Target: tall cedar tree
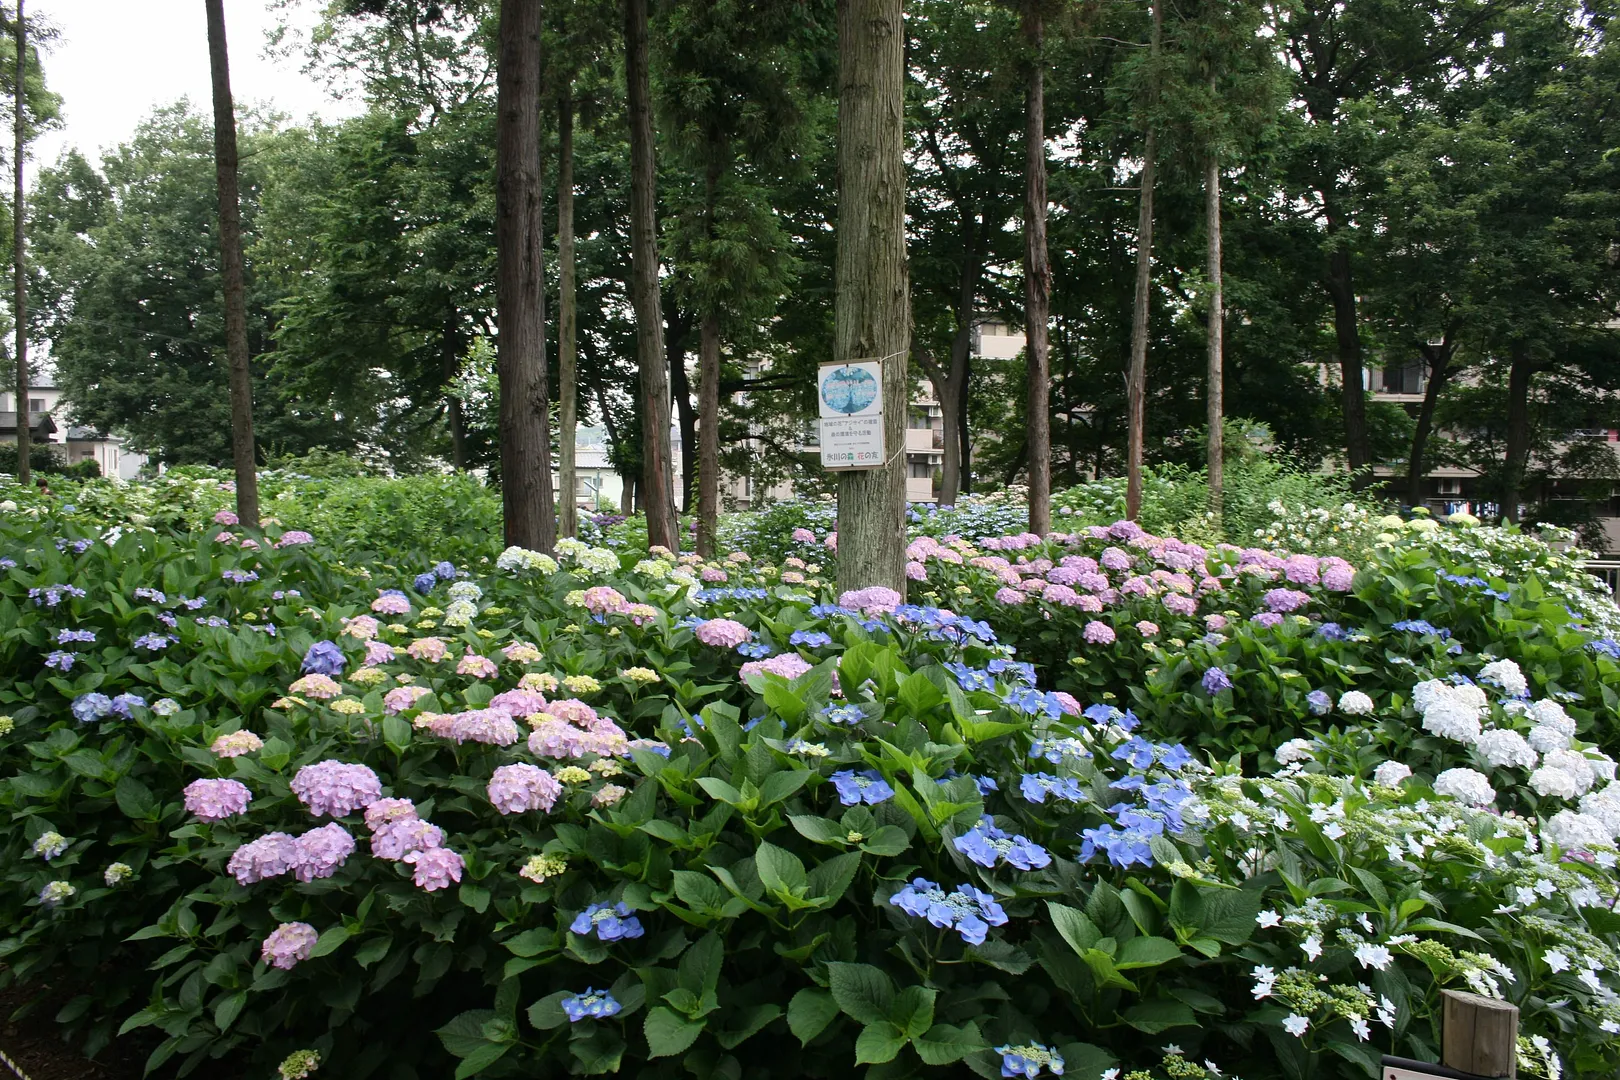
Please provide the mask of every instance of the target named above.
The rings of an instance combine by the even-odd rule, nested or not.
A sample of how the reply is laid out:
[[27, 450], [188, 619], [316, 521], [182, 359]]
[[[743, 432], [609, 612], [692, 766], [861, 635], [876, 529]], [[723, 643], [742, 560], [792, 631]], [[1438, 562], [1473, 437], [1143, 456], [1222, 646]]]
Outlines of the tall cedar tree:
[[647, 0], [624, 0], [627, 95], [630, 133], [631, 203], [632, 306], [635, 313], [643, 430], [641, 498], [647, 521], [649, 545], [679, 550], [670, 455], [670, 393], [665, 357], [657, 243], [654, 137], [650, 84]]
[[910, 320], [905, 223], [904, 106], [904, 28], [901, 0], [838, 0], [838, 30], [840, 77], [838, 140], [839, 176], [834, 361], [844, 363], [863, 358], [882, 358], [885, 465], [879, 469], [841, 472], [838, 487], [839, 583], [842, 591], [880, 585], [905, 593], [905, 468], [901, 461], [905, 438]]
[[231, 405], [232, 453], [235, 476], [237, 516], [244, 527], [257, 528], [259, 521], [251, 382], [238, 183], [237, 133], [229, 75], [227, 42], [222, 0], [205, 0], [213, 93], [214, 134], [225, 330]]
[[1051, 277], [1046, 241], [1047, 203], [1044, 85], [1044, 17], [1040, 0], [1026, 0], [1022, 14], [1028, 57], [1025, 146], [1025, 303], [1027, 387], [1026, 430], [1029, 481], [1028, 510], [1028, 531], [1043, 536], [1051, 531], [1051, 501], [1050, 377], [1048, 342]]
[[501, 0], [497, 71], [497, 366], [500, 389], [499, 424], [505, 538], [508, 544], [549, 552], [555, 545], [556, 523], [550, 464], [549, 408], [545, 352], [543, 243], [539, 121], [542, 0]]
[[15, 27], [16, 55], [14, 94], [14, 155], [13, 248], [16, 381], [16, 435], [18, 455], [18, 477], [21, 484], [31, 485], [31, 413], [28, 407], [30, 392], [26, 303], [25, 222], [24, 176], [26, 67], [27, 41], [24, 0], [18, 0]]
[[1146, 126], [1143, 147], [1143, 165], [1139, 178], [1139, 212], [1137, 240], [1135, 296], [1132, 325], [1129, 369], [1127, 375], [1127, 479], [1126, 516], [1133, 521], [1139, 516], [1142, 502], [1142, 475], [1145, 435], [1146, 364], [1151, 304], [1154, 211], [1153, 206], [1157, 156], [1156, 105], [1159, 54], [1162, 34], [1162, 0], [1150, 0], [1152, 21], [1149, 48], [1149, 108], [1145, 110]]
[[563, 537], [575, 537], [577, 530], [577, 490], [575, 448], [577, 425], [577, 401], [576, 342], [577, 330], [576, 261], [574, 227], [574, 149], [573, 142], [575, 111], [570, 75], [569, 85], [561, 94], [558, 105], [558, 249], [559, 275], [558, 300], [558, 348], [559, 480], [560, 493], [558, 529]]

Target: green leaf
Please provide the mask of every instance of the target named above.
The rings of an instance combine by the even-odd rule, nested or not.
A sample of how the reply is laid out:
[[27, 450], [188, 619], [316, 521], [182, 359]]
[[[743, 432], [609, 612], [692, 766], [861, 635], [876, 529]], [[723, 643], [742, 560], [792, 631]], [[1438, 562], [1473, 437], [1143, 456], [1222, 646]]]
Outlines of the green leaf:
[[779, 679], [767, 677], [764, 681], [763, 694], [766, 705], [791, 725], [795, 724], [806, 711], [807, 706], [793, 690]]
[[825, 905], [830, 905], [840, 899], [850, 886], [860, 865], [862, 855], [858, 852], [849, 852], [829, 859], [811, 869], [808, 875], [807, 896], [823, 901]]
[[1132, 1026], [1148, 1034], [1155, 1034], [1176, 1026], [1195, 1026], [1198, 1022], [1192, 1010], [1180, 1001], [1160, 1000], [1145, 1001], [1129, 1008], [1123, 1014], [1125, 1020]]
[[402, 753], [409, 747], [413, 734], [411, 724], [401, 717], [397, 716], [385, 716], [382, 721], [382, 730], [384, 741], [388, 748], [397, 754]]
[[527, 1016], [531, 1024], [539, 1030], [549, 1030], [557, 1028], [568, 1022], [567, 1016], [561, 1007], [561, 1002], [573, 995], [570, 991], [565, 990], [552, 993], [532, 1004], [527, 1011]]
[[715, 777], [699, 777], [696, 782], [713, 799], [735, 806], [741, 807], [748, 801], [740, 790], [725, 781]]
[[755, 863], [761, 881], [770, 892], [802, 897], [809, 881], [802, 862], [789, 851], [763, 841], [755, 853]]
[[648, 1043], [648, 1057], [655, 1058], [680, 1054], [690, 1048], [704, 1028], [704, 1022], [687, 1020], [666, 1007], [659, 1006], [650, 1010], [644, 1022], [644, 1033]]
[[680, 959], [678, 967], [679, 985], [703, 997], [712, 997], [717, 986], [724, 957], [724, 949], [720, 936], [713, 932], [705, 935], [687, 949]]
[[791, 1000], [788, 1008], [787, 1019], [790, 1031], [804, 1046], [821, 1034], [839, 1012], [839, 1008], [832, 995], [822, 990], [808, 987], [798, 991]]
[[716, 882], [706, 875], [695, 871], [677, 870], [672, 873], [675, 893], [680, 900], [695, 910], [706, 913], [718, 912], [725, 902], [727, 895]]
[[814, 843], [844, 845], [849, 831], [838, 823], [816, 815], [789, 815], [789, 821], [798, 833]]
[[975, 1023], [970, 1022], [960, 1028], [947, 1024], [936, 1024], [925, 1033], [914, 1037], [912, 1044], [918, 1055], [927, 1066], [944, 1066], [960, 1060], [968, 1055], [985, 1050], [988, 1046]]
[[828, 964], [829, 984], [833, 998], [842, 1012], [864, 1025], [871, 1025], [886, 1021], [892, 1010], [895, 994], [893, 983], [882, 971], [869, 965], [836, 962]]
[[1174, 941], [1160, 937], [1137, 937], [1126, 941], [1120, 949], [1115, 960], [1116, 967], [1122, 970], [1158, 966], [1181, 957], [1181, 950]]
[[726, 1049], [732, 1049], [744, 1042], [781, 1015], [781, 1007], [774, 1003], [751, 1006], [743, 1010], [740, 1018], [742, 1022], [735, 1027], [728, 1027], [715, 1033], [716, 1040]]
[[868, 838], [859, 844], [860, 849], [875, 856], [893, 856], [901, 854], [910, 847], [910, 839], [902, 829], [894, 825], [884, 825]]
[[1202, 934], [1229, 945], [1241, 945], [1249, 940], [1257, 927], [1256, 919], [1264, 903], [1263, 895], [1257, 890], [1249, 889], [1231, 890], [1207, 889], [1200, 890], [1203, 906]]
[[318, 957], [327, 955], [338, 949], [351, 935], [351, 930], [341, 924], [329, 928], [321, 934], [311, 952], [311, 957]]
[[933, 1024], [936, 991], [922, 986], [907, 986], [896, 997], [890, 1018], [908, 1039], [926, 1032]]
[[509, 1042], [487, 1042], [461, 1060], [455, 1073], [455, 1080], [464, 1080], [477, 1075], [506, 1055], [512, 1048], [513, 1044]]
[[1077, 954], [1082, 955], [1102, 938], [1101, 932], [1086, 914], [1073, 908], [1049, 900], [1046, 905], [1053, 926]]
[[945, 700], [945, 696], [923, 672], [919, 671], [911, 674], [901, 681], [898, 694], [899, 701], [912, 715], [920, 719], [926, 713]]
[[393, 943], [392, 937], [386, 937], [373, 938], [357, 949], [354, 958], [356, 965], [364, 969], [386, 956]]
[[459, 887], [458, 894], [462, 903], [481, 914], [488, 908], [490, 901], [490, 891], [485, 887], [469, 881], [464, 883]]
[[119, 779], [115, 788], [115, 798], [119, 808], [126, 816], [136, 820], [155, 820], [158, 808], [157, 800], [149, 788], [144, 784], [130, 776], [124, 776]]
[[242, 989], [224, 998], [216, 1005], [214, 1015], [214, 1023], [221, 1033], [226, 1032], [240, 1013], [248, 998], [248, 992]]
[[758, 804], [761, 808], [772, 805], [787, 798], [800, 789], [812, 774], [808, 769], [793, 769], [775, 773], [765, 779], [760, 788]]
[[906, 1037], [893, 1023], [885, 1021], [864, 1027], [856, 1041], [856, 1064], [879, 1064], [893, 1060], [908, 1041]]

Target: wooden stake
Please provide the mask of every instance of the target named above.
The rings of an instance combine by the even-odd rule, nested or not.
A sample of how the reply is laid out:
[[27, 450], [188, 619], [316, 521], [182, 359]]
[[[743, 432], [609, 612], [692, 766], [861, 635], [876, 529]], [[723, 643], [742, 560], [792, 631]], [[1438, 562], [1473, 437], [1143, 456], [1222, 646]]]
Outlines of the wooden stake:
[[1442, 994], [1442, 1063], [1451, 1068], [1484, 1077], [1513, 1078], [1516, 1074], [1516, 1049], [1519, 1015], [1519, 1009], [1510, 1003], [1470, 993], [1444, 990]]

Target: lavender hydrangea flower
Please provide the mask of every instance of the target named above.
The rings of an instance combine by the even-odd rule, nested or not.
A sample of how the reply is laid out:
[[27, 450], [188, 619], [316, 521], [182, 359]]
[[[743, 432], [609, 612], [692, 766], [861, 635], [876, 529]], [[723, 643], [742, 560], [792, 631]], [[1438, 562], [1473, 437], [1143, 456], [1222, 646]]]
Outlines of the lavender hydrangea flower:
[[631, 914], [631, 910], [623, 901], [612, 905], [601, 903], [592, 904], [577, 915], [570, 925], [570, 931], [581, 936], [589, 936], [594, 933], [601, 941], [606, 942], [643, 937], [645, 932], [638, 918]]
[[1306, 695], [1307, 706], [1312, 715], [1318, 716], [1325, 715], [1331, 711], [1333, 707], [1332, 697], [1325, 691], [1320, 689], [1312, 691]]
[[1020, 779], [1020, 792], [1026, 800], [1033, 803], [1044, 804], [1048, 796], [1058, 799], [1075, 802], [1084, 800], [1085, 796], [1075, 779], [1067, 777], [1059, 777], [1043, 773], [1027, 773]]
[[1213, 695], [1223, 690], [1231, 690], [1234, 686], [1226, 671], [1218, 667], [1212, 667], [1207, 669], [1202, 678], [1202, 685], [1206, 692]]
[[437, 576], [431, 572], [426, 572], [416, 576], [412, 584], [418, 593], [425, 594], [429, 593], [434, 589], [438, 582]]
[[433, 566], [433, 573], [440, 580], [446, 581], [454, 579], [457, 575], [457, 570], [453, 563], [446, 561], [441, 561]]
[[289, 970], [298, 963], [309, 958], [319, 936], [315, 929], [309, 924], [301, 922], [282, 923], [262, 943], [261, 958], [275, 968]]
[[136, 638], [132, 643], [133, 648], [154, 652], [161, 651], [173, 643], [175, 639], [171, 636], [154, 633], [149, 633]]
[[58, 650], [48, 654], [44, 662], [45, 667], [67, 672], [72, 668], [77, 659], [74, 654]]
[[890, 898], [890, 903], [910, 915], [925, 918], [936, 927], [954, 929], [968, 945], [981, 945], [985, 941], [989, 927], [1007, 924], [1008, 916], [992, 896], [968, 884], [960, 885], [957, 890], [948, 893], [937, 884], [918, 876], [909, 884]]
[[414, 816], [414, 810], [410, 816], [381, 822], [374, 828], [371, 843], [371, 850], [374, 857], [395, 861], [403, 860], [410, 853], [442, 847], [445, 839], [444, 829]]
[[598, 990], [588, 987], [584, 992], [564, 999], [560, 1004], [569, 1021], [575, 1023], [587, 1018], [594, 1019], [611, 1017], [621, 1011], [622, 1005], [606, 990]]
[[286, 873], [298, 858], [298, 840], [285, 832], [272, 832], [239, 847], [232, 855], [227, 865], [227, 871], [235, 877], [239, 884], [247, 885]]
[[352, 836], [338, 824], [334, 822], [305, 832], [297, 838], [294, 860], [290, 868], [297, 880], [305, 882], [333, 876], [355, 850], [356, 844]]
[[831, 780], [837, 790], [841, 804], [848, 806], [862, 804], [877, 805], [893, 797], [895, 793], [893, 789], [876, 770], [865, 770], [858, 774], [851, 770], [843, 770], [832, 774]]
[[365, 765], [328, 760], [302, 767], [291, 782], [292, 791], [314, 816], [342, 817], [358, 809], [363, 809], [381, 797], [381, 784], [375, 772]]
[[987, 814], [973, 830], [953, 840], [954, 846], [972, 861], [986, 868], [994, 868], [1001, 860], [1018, 869], [1028, 871], [1051, 865], [1052, 857], [1045, 849], [1021, 835], [1010, 834], [996, 827], [992, 818]]
[[550, 773], [536, 766], [524, 762], [497, 767], [487, 787], [488, 796], [493, 806], [502, 814], [515, 814], [533, 810], [549, 812], [562, 792], [562, 787]]
[[241, 782], [230, 779], [197, 779], [184, 789], [185, 808], [188, 812], [205, 821], [218, 821], [244, 813], [252, 798], [250, 790]]
[[80, 696], [72, 702], [70, 709], [75, 719], [82, 723], [86, 723], [101, 719], [109, 715], [112, 710], [112, 699], [106, 695], [96, 692], [92, 692]]
[[407, 854], [400, 860], [414, 868], [413, 880], [417, 887], [429, 892], [445, 888], [461, 880], [465, 863], [458, 853], [444, 847], [421, 848]]
[[121, 693], [112, 699], [109, 705], [110, 714], [126, 719], [133, 719], [133, 708], [146, 708], [147, 702], [143, 697], [130, 693]]
[[97, 640], [94, 631], [86, 629], [82, 630], [64, 629], [58, 633], [56, 643], [60, 645], [75, 643], [93, 643]]
[[334, 677], [342, 674], [345, 668], [346, 660], [340, 647], [330, 640], [320, 640], [311, 645], [303, 658], [302, 671], [307, 674], [318, 674]]

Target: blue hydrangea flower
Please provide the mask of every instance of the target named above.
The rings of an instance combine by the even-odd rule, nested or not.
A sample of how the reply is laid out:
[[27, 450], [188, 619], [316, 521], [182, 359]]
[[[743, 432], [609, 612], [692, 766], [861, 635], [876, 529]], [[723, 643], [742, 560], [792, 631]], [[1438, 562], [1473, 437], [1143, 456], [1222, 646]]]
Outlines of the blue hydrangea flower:
[[1051, 855], [1043, 848], [1022, 835], [1010, 834], [996, 827], [992, 818], [987, 814], [973, 830], [953, 840], [954, 847], [974, 863], [992, 869], [1001, 861], [1018, 869], [1027, 871], [1042, 868], [1051, 864]]
[[1040, 1044], [1023, 1045], [1003, 1045], [994, 1051], [1002, 1055], [1002, 1078], [1021, 1077], [1032, 1080], [1042, 1075], [1043, 1067], [1056, 1077], [1064, 1074], [1065, 1061], [1055, 1048], [1050, 1048]]
[[1122, 761], [1135, 769], [1146, 769], [1154, 763], [1156, 756], [1153, 744], [1137, 736], [1132, 736], [1129, 740], [1117, 747], [1110, 755], [1114, 760]]
[[1620, 659], [1620, 643], [1612, 638], [1606, 637], [1599, 640], [1588, 642], [1586, 647], [1593, 652], [1608, 656], [1613, 659]]
[[234, 569], [228, 569], [221, 574], [224, 580], [237, 584], [245, 584], [259, 579], [259, 575], [253, 571], [245, 571]]
[[831, 723], [852, 725], [858, 723], [864, 719], [864, 714], [859, 707], [851, 705], [829, 705], [822, 710], [822, 717]]
[[855, 615], [857, 612], [836, 604], [818, 604], [810, 606], [809, 613], [813, 616], [819, 618], [826, 618]]
[[63, 629], [58, 633], [57, 644], [62, 645], [74, 643], [93, 643], [97, 640], [94, 631], [86, 629], [81, 630]]
[[1054, 693], [1045, 693], [1033, 688], [1008, 690], [1002, 699], [1003, 703], [1016, 710], [1030, 716], [1044, 716], [1050, 720], [1060, 719], [1063, 714], [1062, 706]]
[[1233, 686], [1231, 679], [1225, 671], [1217, 666], [1207, 669], [1202, 678], [1202, 685], [1206, 692], [1213, 695], [1223, 690], [1231, 690]]
[[65, 672], [69, 671], [77, 660], [73, 653], [58, 650], [48, 654], [44, 662], [46, 668], [53, 668]]
[[989, 794], [993, 792], [999, 791], [999, 785], [993, 777], [973, 775], [972, 777], [981, 796]]
[[1155, 746], [1155, 751], [1160, 765], [1165, 768], [1178, 771], [1193, 762], [1192, 755], [1180, 744], [1168, 744], [1162, 743]]
[[1331, 696], [1325, 691], [1318, 689], [1310, 692], [1306, 697], [1306, 701], [1311, 714], [1317, 716], [1325, 715], [1332, 710], [1333, 704]]
[[112, 699], [104, 694], [93, 692], [80, 696], [69, 706], [73, 715], [81, 724], [101, 719], [112, 712]]
[[948, 893], [935, 883], [918, 876], [908, 885], [890, 898], [890, 903], [910, 915], [925, 918], [936, 927], [954, 929], [968, 945], [983, 945], [990, 927], [1005, 925], [1008, 920], [1006, 913], [991, 895], [968, 884], [960, 885], [957, 890]]
[[416, 576], [413, 581], [413, 586], [418, 593], [426, 594], [432, 591], [438, 583], [438, 578], [431, 572], [426, 572]]
[[1073, 778], [1059, 777], [1044, 773], [1027, 773], [1021, 778], [1020, 789], [1023, 796], [1028, 802], [1044, 804], [1048, 796], [1058, 800], [1082, 801], [1085, 797], [1078, 784]]
[[994, 689], [994, 678], [987, 670], [975, 669], [957, 661], [944, 665], [956, 678], [961, 689], [965, 691], [988, 691]]
[[186, 609], [194, 611], [204, 607], [207, 603], [207, 599], [202, 597], [194, 598], [181, 597], [180, 602]]
[[622, 1005], [606, 990], [599, 991], [588, 987], [586, 991], [564, 999], [560, 1004], [569, 1021], [575, 1023], [588, 1018], [594, 1019], [611, 1017], [621, 1011]]
[[987, 670], [996, 675], [1009, 675], [1015, 680], [1030, 686], [1034, 686], [1036, 682], [1036, 675], [1033, 663], [1019, 662], [1002, 658], [997, 658], [987, 662]]
[[797, 646], [802, 646], [810, 648], [818, 648], [831, 644], [833, 639], [830, 634], [820, 631], [805, 631], [801, 630], [792, 632], [789, 639], [790, 644]]
[[162, 591], [144, 587], [140, 587], [134, 590], [134, 597], [138, 599], [145, 599], [158, 604], [167, 604], [167, 599], [165, 595]]
[[1332, 641], [1342, 641], [1348, 636], [1346, 631], [1336, 622], [1325, 622], [1317, 628], [1316, 633], [1324, 639]]
[[161, 651], [173, 643], [175, 639], [169, 636], [155, 633], [149, 633], [139, 637], [132, 642], [132, 647], [149, 651]]
[[644, 930], [638, 918], [631, 914], [631, 910], [623, 901], [613, 905], [599, 903], [590, 905], [576, 916], [570, 926], [570, 931], [581, 936], [589, 936], [593, 933], [603, 942], [638, 938], [644, 936]]
[[109, 707], [111, 713], [125, 719], [133, 719], [133, 708], [145, 708], [148, 702], [142, 697], [132, 693], [121, 693], [111, 700]]
[[305, 674], [319, 674], [334, 677], [342, 674], [345, 668], [346, 662], [341, 648], [329, 640], [320, 640], [311, 645], [303, 658], [302, 669]]
[[844, 770], [834, 773], [831, 778], [842, 804], [848, 806], [862, 804], [877, 805], [893, 797], [895, 792], [878, 771], [869, 769], [856, 774], [853, 770]]
[[453, 563], [446, 561], [441, 561], [433, 566], [433, 573], [440, 580], [448, 581], [454, 579], [457, 575], [457, 570]]
[[1104, 824], [1096, 828], [1082, 830], [1083, 841], [1079, 857], [1082, 862], [1090, 860], [1098, 850], [1104, 852], [1111, 864], [1122, 868], [1134, 865], [1152, 866], [1153, 860], [1149, 839], [1152, 833], [1118, 829], [1114, 825]]
[[736, 647], [738, 653], [753, 659], [759, 659], [770, 656], [773, 651], [771, 646], [762, 642], [746, 642]]

